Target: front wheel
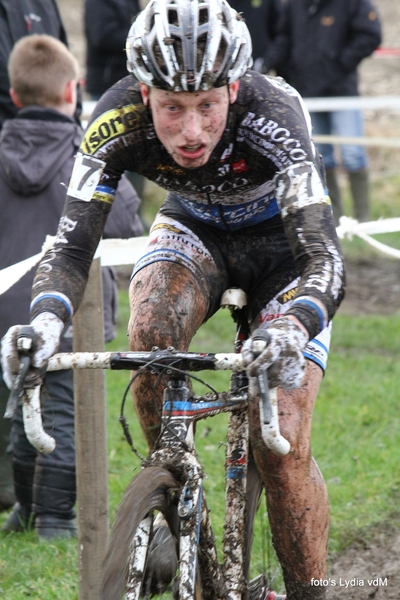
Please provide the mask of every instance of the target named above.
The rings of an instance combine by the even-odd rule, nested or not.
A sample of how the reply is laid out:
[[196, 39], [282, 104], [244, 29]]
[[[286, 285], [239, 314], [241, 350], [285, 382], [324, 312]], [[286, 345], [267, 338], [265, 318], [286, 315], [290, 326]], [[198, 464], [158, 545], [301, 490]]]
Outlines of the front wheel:
[[[179, 521], [177, 513], [177, 505], [180, 487], [176, 480], [170, 472], [159, 467], [147, 467], [132, 480], [125, 492], [117, 513], [113, 526], [104, 565], [100, 593], [100, 600], [120, 600], [125, 596], [133, 600], [137, 598], [150, 598], [161, 592], [173, 582], [177, 567], [177, 548], [179, 533]], [[144, 568], [140, 570], [129, 566], [132, 547], [135, 543], [143, 546], [144, 556]], [[167, 523], [172, 534], [165, 537], [161, 527], [156, 531], [154, 527], [154, 538], [152, 542], [153, 526], [153, 517], [159, 511], [162, 522]], [[149, 535], [148, 542], [142, 539]]]

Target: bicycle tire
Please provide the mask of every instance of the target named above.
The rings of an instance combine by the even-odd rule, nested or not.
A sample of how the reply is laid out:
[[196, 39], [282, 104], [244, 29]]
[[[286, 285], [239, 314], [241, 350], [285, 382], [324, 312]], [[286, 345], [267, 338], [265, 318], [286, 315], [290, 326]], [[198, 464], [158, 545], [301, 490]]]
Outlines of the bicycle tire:
[[[179, 533], [179, 519], [177, 513], [177, 505], [171, 502], [171, 498], [179, 495], [180, 485], [169, 471], [160, 467], [148, 467], [133, 478], [126, 490], [117, 512], [115, 520], [113, 525], [103, 570], [100, 594], [100, 600], [120, 600], [124, 597], [128, 577], [130, 546], [139, 525], [146, 516], [156, 510], [162, 513], [168, 523], [174, 539], [178, 541]], [[260, 500], [263, 490], [263, 484], [254, 462], [251, 456], [248, 469], [248, 479], [246, 509], [246, 519], [244, 541], [244, 574], [247, 581], [249, 577], [251, 554], [254, 535], [254, 525]], [[265, 589], [266, 577], [261, 576], [253, 587], [249, 586], [247, 596], [249, 600], [256, 600], [263, 597], [261, 589]], [[163, 586], [163, 581], [153, 581], [149, 578], [143, 585], [149, 590], [149, 595], [143, 597], [152, 597], [157, 594], [156, 588]], [[200, 573], [196, 587], [196, 598], [202, 600]], [[179, 598], [175, 590], [173, 597]]]
[[[129, 569], [129, 559], [131, 543], [140, 524], [146, 516], [156, 510], [160, 511], [164, 516], [176, 540], [178, 536], [178, 521], [176, 504], [171, 501], [176, 495], [180, 487], [177, 481], [168, 470], [158, 467], [149, 467], [142, 470], [130, 483], [123, 496], [113, 525], [103, 569], [100, 593], [100, 600], [120, 600], [125, 596]], [[144, 583], [148, 589], [154, 584], [150, 580]], [[153, 582], [157, 586], [159, 582]]]

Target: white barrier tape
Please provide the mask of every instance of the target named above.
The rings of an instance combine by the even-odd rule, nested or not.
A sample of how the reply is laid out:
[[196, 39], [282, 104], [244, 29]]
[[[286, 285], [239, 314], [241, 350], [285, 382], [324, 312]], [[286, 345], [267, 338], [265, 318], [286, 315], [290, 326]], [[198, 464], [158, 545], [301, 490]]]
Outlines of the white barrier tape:
[[340, 223], [336, 230], [340, 239], [346, 237], [350, 238], [354, 235], [377, 234], [397, 232], [400, 231], [400, 218], [394, 218], [380, 219], [376, 221], [372, 221], [360, 223], [357, 220], [350, 217], [342, 216], [340, 219]]
[[[102, 266], [111, 266], [134, 265], [141, 253], [148, 240], [148, 236], [143, 236], [125, 240], [119, 239], [109, 239], [101, 241], [94, 258], [101, 258], [101, 262]], [[25, 275], [30, 270], [37, 265], [47, 250], [53, 246], [55, 237], [47, 236], [43, 245], [41, 252], [31, 257], [4, 269], [0, 271], [0, 295], [4, 293]]]
[[346, 238], [351, 240], [354, 235], [358, 237], [379, 251], [395, 258], [400, 259], [400, 250], [398, 250], [380, 242], [371, 237], [371, 234], [380, 234], [400, 231], [400, 218], [383, 219], [371, 222], [360, 223], [355, 219], [344, 216], [340, 218], [340, 223], [336, 230], [340, 239]]
[[398, 138], [365, 137], [349, 137], [330, 135], [313, 135], [313, 140], [315, 143], [330, 144], [341, 144], [361, 146], [379, 147], [400, 148], [400, 139]]
[[51, 236], [47, 236], [43, 244], [41, 252], [16, 264], [10, 266], [0, 271], [0, 295], [4, 293], [18, 281], [39, 262], [42, 257], [47, 250], [52, 247], [55, 238]]
[[373, 110], [390, 109], [400, 111], [400, 96], [373, 96], [367, 97], [357, 96], [355, 97], [328, 97], [304, 98], [305, 105], [310, 112], [324, 112], [331, 111], [354, 110]]
[[380, 47], [371, 55], [375, 58], [399, 58], [400, 56], [400, 48], [388, 48]]
[[99, 246], [94, 258], [98, 258], [101, 257], [101, 266], [113, 266], [134, 265], [141, 254], [143, 249], [148, 241], [148, 237], [146, 236], [127, 239], [107, 239], [100, 242]]
[[[376, 221], [361, 223], [354, 219], [345, 216], [340, 218], [340, 223], [337, 229], [338, 237], [351, 239], [356, 235], [378, 250], [393, 257], [400, 259], [400, 250], [392, 248], [370, 237], [373, 235], [400, 231], [400, 218], [381, 219]], [[144, 248], [148, 240], [148, 236], [143, 236], [125, 240], [119, 239], [107, 239], [100, 242], [95, 258], [101, 258], [101, 266], [113, 266], [134, 265]], [[40, 261], [45, 252], [52, 247], [55, 237], [47, 236], [43, 245], [41, 252], [31, 257], [0, 271], [0, 295], [4, 293]]]

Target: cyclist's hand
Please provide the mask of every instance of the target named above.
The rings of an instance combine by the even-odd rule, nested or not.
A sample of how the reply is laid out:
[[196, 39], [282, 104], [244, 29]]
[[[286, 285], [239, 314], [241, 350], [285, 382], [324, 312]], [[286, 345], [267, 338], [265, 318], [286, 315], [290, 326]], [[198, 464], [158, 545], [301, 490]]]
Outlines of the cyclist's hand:
[[[32, 367], [28, 372], [27, 379], [35, 386], [35, 378], [40, 382], [38, 370], [45, 366], [48, 360], [58, 348], [60, 340], [60, 336], [64, 327], [63, 322], [54, 313], [45, 312], [40, 314], [32, 321], [31, 326], [35, 334], [35, 340], [31, 363]], [[21, 327], [19, 324], [10, 328], [1, 341], [1, 361], [4, 381], [11, 390], [19, 370], [20, 360], [17, 344], [17, 340]]]
[[[268, 369], [269, 383], [271, 387], [279, 386], [288, 389], [293, 389], [300, 386], [304, 373], [306, 364], [303, 351], [308, 341], [308, 334], [291, 319], [286, 317], [280, 317], [271, 323], [267, 329], [269, 336], [269, 343], [257, 357], [254, 351], [252, 337], [243, 344], [242, 352], [243, 360], [247, 368], [247, 375], [254, 377], [258, 376], [264, 369]], [[252, 336], [256, 336], [256, 330]]]

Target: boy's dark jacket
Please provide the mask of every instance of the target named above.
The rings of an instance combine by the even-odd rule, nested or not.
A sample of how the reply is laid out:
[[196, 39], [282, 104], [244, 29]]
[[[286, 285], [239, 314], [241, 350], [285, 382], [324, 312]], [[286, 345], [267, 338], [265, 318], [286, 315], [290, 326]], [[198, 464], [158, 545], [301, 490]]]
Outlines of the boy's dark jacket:
[[381, 25], [376, 9], [370, 0], [288, 0], [284, 5], [284, 16], [281, 32], [276, 43], [279, 48], [274, 50], [279, 56], [277, 70], [303, 97], [338, 96], [358, 96], [358, 81], [357, 68], [361, 61], [372, 54], [381, 42]]
[[[82, 136], [82, 130], [74, 121], [55, 110], [36, 107], [28, 107], [20, 111], [16, 118], [5, 121], [0, 138], [0, 270], [40, 252], [46, 235], [55, 235], [64, 204], [66, 192], [74, 161]], [[136, 193], [129, 182], [124, 177], [120, 183], [112, 211], [107, 222], [104, 237], [128, 238], [143, 234], [143, 227], [137, 215], [139, 200]], [[33, 279], [36, 268], [33, 268], [4, 294], [0, 296], [0, 338], [4, 335], [11, 325], [29, 323], [29, 309]], [[105, 333], [108, 340], [112, 336], [113, 300], [113, 274], [111, 269], [103, 270], [103, 277], [105, 312]], [[71, 339], [63, 339], [60, 351], [71, 350]]]

